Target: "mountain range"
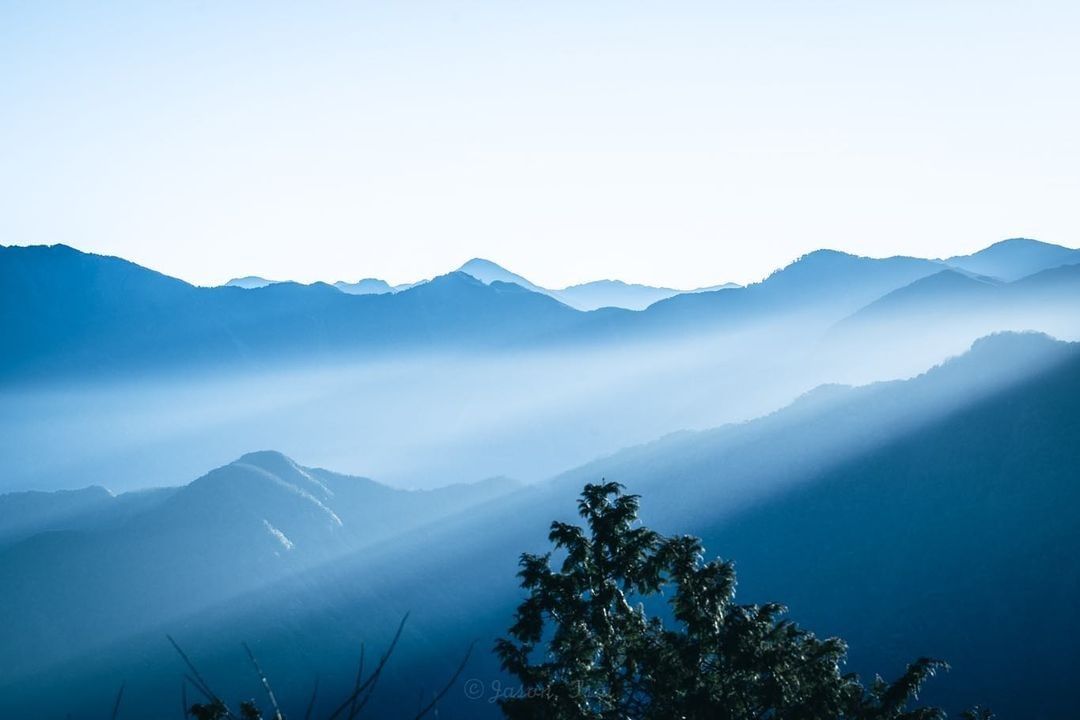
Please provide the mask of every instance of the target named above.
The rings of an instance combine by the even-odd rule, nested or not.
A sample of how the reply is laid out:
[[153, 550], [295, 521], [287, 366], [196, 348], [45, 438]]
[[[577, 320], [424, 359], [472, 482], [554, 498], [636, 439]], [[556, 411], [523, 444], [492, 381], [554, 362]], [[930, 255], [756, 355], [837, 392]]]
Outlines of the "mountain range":
[[174, 363], [178, 367], [238, 364], [257, 367], [271, 361], [324, 356], [360, 350], [369, 355], [386, 349], [513, 342], [580, 322], [579, 314], [554, 300], [506, 283], [484, 284], [463, 273], [452, 273], [395, 295], [350, 295], [323, 284], [305, 286], [285, 282], [247, 291], [237, 287], [199, 288], [119, 259], [85, 254], [65, 246], [0, 248], [0, 328], [11, 344], [0, 360], [0, 377], [76, 374], [113, 374], [152, 367], [156, 373]]
[[577, 310], [588, 311], [609, 307], [633, 310], [644, 310], [656, 302], [684, 293], [706, 292], [739, 287], [736, 283], [725, 283], [710, 287], [691, 290], [683, 290], [628, 283], [618, 280], [607, 279], [588, 282], [559, 289], [549, 289], [541, 287], [493, 262], [480, 258], [473, 258], [457, 270], [475, 277], [485, 283], [502, 282], [516, 284], [533, 292], [548, 295]]
[[[669, 288], [628, 283], [618, 280], [599, 280], [556, 289], [543, 288], [489, 260], [474, 258], [455, 270], [469, 275], [488, 285], [494, 282], [505, 282], [518, 285], [533, 292], [550, 296], [575, 309], [586, 311], [607, 307], [642, 310], [655, 302], [685, 292], [699, 292], [738, 287], [736, 283], [725, 283], [710, 287], [686, 291]], [[367, 278], [356, 282], [336, 281], [333, 286], [346, 293], [359, 295], [396, 293], [415, 287], [429, 281], [392, 285], [383, 280], [375, 278]], [[283, 282], [254, 276], [230, 279], [225, 285], [247, 289], [255, 289]]]
[[[609, 307], [641, 311], [654, 303], [681, 294], [705, 292], [741, 287], [734, 282], [687, 290], [628, 283], [615, 279], [598, 280], [556, 289], [544, 288], [487, 259], [473, 258], [456, 269], [489, 284], [496, 282], [508, 282], [541, 294], [547, 294], [576, 309], [586, 311]], [[934, 262], [965, 273], [1010, 282], [1049, 268], [1080, 263], [1080, 251], [1025, 238], [1013, 238], [996, 243], [975, 253], [955, 256]], [[353, 294], [383, 294], [397, 292], [414, 287], [426, 281], [395, 285], [376, 278], [368, 278], [355, 282], [336, 281], [332, 285], [342, 291]], [[247, 276], [228, 281], [225, 285], [253, 289], [283, 282], [255, 276]]]
[[[543, 290], [487, 261], [472, 260], [461, 270], [392, 294], [353, 295], [324, 284], [279, 283], [253, 289], [235, 287], [199, 288], [119, 259], [86, 254], [65, 246], [0, 247], [0, 329], [11, 348], [0, 357], [0, 383], [23, 378], [143, 372], [206, 366], [266, 367], [276, 362], [449, 348], [459, 349], [557, 346], [568, 343], [625, 341], [660, 336], [713, 332], [785, 320], [830, 325], [889, 294], [946, 269], [942, 262], [901, 257], [872, 260], [827, 250], [810, 253], [758, 283], [743, 287], [679, 294], [652, 303], [640, 313], [610, 308], [586, 312], [575, 310]], [[1011, 256], [1026, 269], [1044, 270], [1074, 256], [1068, 249], [1020, 240], [1000, 243], [960, 260], [972, 267], [1001, 267]], [[1077, 276], [1064, 271], [1017, 285], [1017, 293], [1040, 294], [1051, 281], [1066, 294]]]
[[[1009, 283], [919, 258], [862, 258], [834, 251], [812, 252], [751, 286], [667, 297], [639, 312], [609, 307], [585, 313], [515, 283], [456, 272], [393, 294], [349, 295], [327, 285], [277, 284], [257, 289], [199, 288], [122, 260], [56, 247], [0, 248], [0, 330], [7, 341], [0, 352], [0, 455], [8, 459], [0, 490], [70, 488], [97, 483], [119, 491], [183, 483], [212, 464], [224, 464], [254, 447], [270, 447], [402, 487], [429, 488], [503, 474], [531, 483], [590, 460], [677, 430], [705, 428], [761, 416], [818, 385], [906, 378], [963, 351], [981, 336], [1000, 331], [1040, 331], [1065, 340], [1080, 339], [1080, 280], [1073, 265], [1056, 266]], [[1032, 241], [1006, 241], [986, 253], [1046, 251], [1045, 263], [1060, 261], [1061, 251]]]

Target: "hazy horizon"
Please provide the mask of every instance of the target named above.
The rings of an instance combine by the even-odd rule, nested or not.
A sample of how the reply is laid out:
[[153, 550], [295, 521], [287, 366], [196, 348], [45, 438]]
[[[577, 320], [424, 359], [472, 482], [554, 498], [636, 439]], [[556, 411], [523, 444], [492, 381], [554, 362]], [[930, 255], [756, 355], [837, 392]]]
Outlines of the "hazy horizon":
[[[120, 258], [167, 276], [179, 279], [199, 287], [217, 287], [230, 281], [255, 277], [276, 282], [298, 282], [306, 284], [316, 283], [353, 282], [368, 279], [386, 280], [392, 286], [420, 283], [445, 274], [459, 270], [471, 260], [484, 260], [492, 262], [535, 283], [534, 276], [528, 268], [521, 268], [504, 263], [497, 257], [488, 257], [472, 254], [427, 276], [418, 276], [399, 279], [351, 273], [346, 270], [337, 270], [337, 275], [304, 279], [293, 276], [273, 276], [250, 272], [240, 272], [210, 283], [199, 282], [167, 268], [140, 263], [132, 258], [101, 251], [92, 250], [75, 243], [0, 243], [0, 247], [28, 247], [44, 245], [66, 245], [80, 252]], [[1039, 238], [1017, 236], [992, 240], [976, 246], [965, 252], [918, 256], [886, 251], [875, 254], [857, 252], [839, 247], [827, 246], [808, 248], [785, 260], [781, 260], [761, 276], [735, 281], [722, 278], [696, 286], [681, 287], [651, 282], [647, 280], [631, 280], [611, 274], [602, 274], [567, 286], [536, 284], [547, 289], [561, 289], [578, 284], [611, 280], [657, 287], [666, 287], [673, 290], [688, 291], [734, 282], [739, 285], [748, 285], [762, 281], [775, 271], [782, 269], [811, 253], [821, 250], [831, 250], [861, 257], [884, 259], [895, 257], [912, 257], [934, 260], [944, 260], [950, 257], [971, 254], [1008, 240], [1031, 240], [1075, 250], [1080, 246], [1062, 242], [1052, 242]]]
[[122, 257], [205, 286], [247, 274], [310, 281], [378, 277], [396, 284], [430, 277], [475, 256], [492, 259], [548, 288], [608, 277], [678, 289], [757, 280], [803, 253], [823, 246], [866, 256], [964, 254], [1006, 237], [1030, 237], [1072, 246], [1080, 235], [1080, 220], [1071, 210], [1078, 187], [1080, 100], [1066, 91], [1080, 66], [1074, 35], [1080, 12], [1073, 3], [909, 3], [885, 7], [843, 2], [824, 7], [773, 2], [755, 4], [647, 3], [547, 4], [541, 8], [478, 2], [376, 5], [146, 7], [135, 4], [5, 4], [0, 11], [0, 156], [0, 191], [9, 203], [0, 218], [0, 243], [57, 243]]

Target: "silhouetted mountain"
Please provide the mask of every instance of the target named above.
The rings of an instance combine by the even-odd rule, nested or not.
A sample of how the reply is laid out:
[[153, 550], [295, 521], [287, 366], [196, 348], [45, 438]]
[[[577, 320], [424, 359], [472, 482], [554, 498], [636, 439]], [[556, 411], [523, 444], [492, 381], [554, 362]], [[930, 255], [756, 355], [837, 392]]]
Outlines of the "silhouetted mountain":
[[451, 273], [397, 294], [360, 296], [346, 294], [324, 284], [278, 283], [250, 290], [233, 287], [198, 288], [122, 260], [82, 253], [65, 246], [0, 247], [0, 331], [16, 351], [0, 355], [0, 377], [113, 373], [145, 368], [158, 373], [176, 367], [240, 364], [260, 366], [279, 360], [325, 357], [362, 350], [365, 354], [446, 346], [461, 347], [507, 344], [545, 335], [582, 321], [580, 314], [546, 296], [498, 282], [487, 285], [463, 273]]
[[537, 293], [546, 294], [575, 309], [587, 312], [603, 308], [617, 308], [637, 311], [642, 310], [659, 301], [686, 292], [701, 292], [738, 287], [732, 283], [688, 291], [630, 283], [608, 279], [589, 282], [558, 289], [543, 288], [491, 261], [475, 258], [458, 269], [488, 284], [497, 281], [513, 283]]
[[[612, 308], [586, 313], [576, 312], [525, 280], [486, 261], [472, 260], [464, 266], [483, 278], [458, 271], [392, 294], [351, 295], [324, 284], [278, 283], [246, 291], [235, 287], [198, 288], [119, 259], [85, 254], [64, 246], [0, 248], [0, 329], [18, 351], [0, 356], [0, 378], [43, 377], [67, 374], [118, 374], [139, 370], [155, 372], [211, 366], [266, 367], [281, 361], [327, 359], [361, 352], [365, 355], [441, 348], [470, 349], [608, 341], [739, 328], [765, 321], [793, 320], [827, 326], [887, 293], [942, 270], [940, 263], [910, 258], [869, 259], [832, 251], [813, 252], [755, 285], [709, 292], [685, 293], [662, 300], [635, 314]], [[604, 287], [633, 288], [616, 283]]]
[[354, 283], [350, 283], [342, 281], [335, 282], [333, 286], [345, 293], [358, 295], [377, 294], [382, 294], [394, 292], [394, 288], [381, 279], [369, 278], [360, 280]]
[[0, 548], [39, 533], [75, 530], [86, 530], [114, 525], [154, 508], [165, 501], [175, 492], [177, 488], [153, 488], [124, 493], [117, 495], [98, 485], [81, 489], [50, 492], [32, 491], [0, 494]]
[[1075, 292], [1080, 281], [1080, 263], [1051, 268], [1022, 278], [1008, 285], [1010, 287], [1017, 288], [1026, 293], [1031, 293], [1033, 297], [1038, 297], [1042, 293], [1055, 293], [1059, 291]]
[[850, 352], [869, 347], [881, 353], [908, 352], [918, 357], [919, 343], [926, 347], [951, 346], [958, 349], [987, 333], [1004, 330], [1045, 332], [1064, 339], [1080, 339], [1080, 265], [1068, 265], [1040, 272], [1009, 283], [949, 270], [924, 278], [874, 301], [834, 327], [826, 338], [837, 352]]
[[852, 317], [885, 319], [917, 310], [947, 311], [974, 307], [992, 297], [1000, 283], [989, 279], [975, 277], [952, 270], [945, 270], [918, 280], [909, 285], [894, 291], [871, 303]]
[[[396, 286], [391, 286], [383, 280], [375, 278], [365, 278], [353, 283], [342, 281], [333, 282], [333, 286], [342, 292], [355, 295], [380, 294], [391, 293], [409, 288], [422, 283], [415, 283]], [[235, 278], [225, 283], [224, 287], [239, 287], [245, 289], [256, 289], [289, 281], [270, 280], [257, 276], [248, 276], [240, 278]]]
[[841, 306], [860, 306], [892, 289], [906, 285], [917, 279], [937, 272], [942, 269], [937, 262], [902, 256], [879, 259], [856, 256], [833, 250], [819, 250], [805, 255], [786, 267], [775, 272], [759, 285], [749, 287], [772, 293], [771, 301], [778, 304], [803, 300]]
[[1016, 238], [1001, 241], [970, 255], [950, 257], [944, 263], [970, 272], [1003, 280], [1009, 282], [1045, 270], [1065, 265], [1080, 263], [1080, 249], [1072, 249], [1035, 240], [1023, 238]]
[[224, 287], [237, 287], [245, 289], [255, 289], [264, 287], [281, 282], [276, 280], [270, 280], [257, 276], [246, 276], [232, 279], [225, 283]]
[[710, 286], [702, 287], [692, 290], [683, 292], [701, 293], [702, 292], [712, 292], [720, 290], [744, 287], [738, 283], [728, 282]]
[[595, 321], [544, 295], [496, 280], [487, 284], [459, 271], [396, 294], [353, 296], [323, 284], [278, 283], [250, 290], [233, 287], [198, 288], [117, 258], [89, 255], [64, 246], [0, 247], [0, 329], [17, 351], [0, 356], [0, 377], [117, 373], [143, 368], [157, 373], [181, 367], [187, 370], [203, 365], [262, 365], [290, 359], [328, 357], [362, 350], [366, 354], [427, 348], [510, 345], [532, 339], [546, 338]]
[[666, 324], [675, 327], [696, 324], [706, 327], [746, 325], [751, 322], [789, 318], [813, 319], [820, 322], [829, 318], [837, 319], [896, 289], [941, 270], [943, 265], [933, 261], [904, 257], [877, 259], [855, 256], [833, 250], [821, 250], [805, 255], [786, 267], [773, 273], [760, 283], [718, 291], [681, 294], [654, 304], [643, 315], [643, 320], [653, 326]]
[[[174, 367], [241, 364], [263, 366], [284, 360], [441, 347], [492, 347], [632, 338], [657, 333], [707, 332], [785, 318], [830, 324], [893, 291], [942, 270], [943, 264], [911, 258], [865, 259], [833, 251], [814, 251], [755, 285], [718, 291], [681, 294], [650, 303], [668, 290], [605, 281], [571, 288], [563, 300], [586, 307], [614, 303], [621, 292], [621, 304], [649, 308], [635, 315], [606, 310], [582, 315], [549, 298], [563, 292], [546, 290], [490, 262], [477, 259], [462, 266], [473, 273], [452, 273], [394, 294], [352, 295], [322, 284], [277, 283], [245, 291], [235, 287], [198, 288], [119, 259], [85, 254], [64, 246], [0, 248], [0, 329], [18, 351], [0, 356], [0, 377], [126, 372], [141, 368], [159, 372]], [[989, 247], [985, 257], [995, 258], [1012, 247], [1027, 253], [1034, 246], [1017, 241]], [[1034, 248], [1059, 260], [1072, 251], [1036, 244]], [[477, 276], [480, 282], [468, 283], [460, 279]], [[510, 292], [513, 285], [533, 292]]]
[[[606, 307], [613, 307], [634, 310], [642, 310], [657, 301], [686, 292], [705, 292], [738, 287], [734, 282], [690, 290], [682, 290], [638, 284], [627, 283], [620, 280], [599, 280], [557, 289], [543, 288], [489, 260], [475, 257], [456, 270], [472, 276], [484, 283], [501, 282], [515, 284], [534, 292], [548, 295], [573, 308], [584, 311], [588, 311]], [[427, 281], [392, 286], [385, 281], [377, 278], [366, 278], [356, 282], [336, 281], [332, 286], [343, 292], [356, 295], [385, 294], [403, 291], [423, 284]], [[251, 289], [261, 288], [284, 281], [270, 280], [257, 276], [246, 276], [228, 281], [224, 286]]]
[[629, 284], [619, 280], [600, 280], [572, 286], [554, 292], [557, 298], [572, 307], [586, 311], [607, 307], [617, 307], [632, 310], [643, 310], [657, 301], [679, 294], [679, 290], [636, 284]]
[[532, 283], [523, 277], [506, 269], [491, 261], [480, 258], [473, 258], [458, 268], [457, 272], [465, 273], [486, 284], [490, 284], [494, 282], [501, 282], [515, 284], [531, 291], [543, 294], [549, 294], [547, 290]]
[[10, 538], [31, 535], [0, 546], [0, 576], [19, 579], [0, 596], [0, 611], [8, 618], [21, 618], [20, 626], [5, 633], [0, 652], [7, 673], [29, 668], [60, 653], [93, 646], [257, 588], [292, 574], [487, 501], [518, 488], [511, 480], [499, 479], [429, 491], [400, 491], [366, 479], [301, 466], [277, 452], [257, 452], [215, 470], [183, 487], [157, 492], [154, 503], [143, 501], [136, 510], [121, 514], [108, 504], [112, 496], [99, 488], [72, 493], [0, 495], [0, 509], [21, 512], [22, 521], [5, 519], [1, 531]]
[[95, 486], [78, 490], [51, 492], [30, 491], [0, 495], [0, 545], [40, 532], [63, 528], [71, 521], [99, 511], [115, 499], [107, 489]]
[[[858, 388], [822, 388], [784, 410], [756, 421], [698, 433], [683, 433], [622, 453], [443, 520], [435, 525], [228, 603], [184, 624], [182, 640], [221, 693], [246, 698], [253, 681], [235, 648], [241, 639], [254, 643], [263, 665], [279, 669], [274, 688], [302, 711], [315, 672], [323, 676], [322, 698], [347, 685], [359, 638], [382, 639], [405, 610], [414, 610], [409, 632], [380, 690], [377, 708], [392, 708], [445, 677], [450, 660], [473, 638], [485, 645], [508, 625], [519, 596], [514, 576], [517, 553], [542, 548], [550, 519], [573, 520], [574, 497], [583, 482], [607, 477], [643, 494], [644, 521], [662, 531], [703, 534], [710, 552], [737, 560], [742, 598], [790, 602], [794, 619], [821, 634], [837, 633], [852, 642], [852, 669], [899, 673], [899, 662], [921, 654], [944, 657], [954, 664], [947, 683], [927, 688], [927, 699], [955, 710], [982, 701], [1009, 715], [1034, 706], [1045, 717], [1067, 715], [1072, 702], [1071, 670], [1080, 660], [1073, 642], [1080, 620], [1042, 607], [1071, 608], [1080, 598], [1080, 574], [1070, 559], [1080, 548], [1080, 535], [1073, 520], [1080, 503], [1074, 477], [1080, 451], [1080, 349], [1035, 335], [1003, 335], [982, 340], [967, 354], [913, 379]], [[102, 654], [55, 669], [72, 690], [92, 688], [106, 700], [119, 677], [127, 678], [131, 703], [159, 702], [179, 674], [158, 629]], [[9, 681], [0, 698], [14, 707], [67, 707], [49, 695], [44, 677]], [[482, 718], [496, 706], [451, 694], [440, 716]], [[467, 673], [486, 684], [500, 677], [495, 661], [481, 652]], [[280, 539], [263, 526], [266, 548], [283, 547]], [[272, 503], [250, 514], [252, 527], [276, 506]], [[296, 480], [303, 492], [321, 493], [311, 480]], [[283, 518], [272, 517], [273, 527], [292, 538]], [[212, 506], [234, 507], [216, 496]]]

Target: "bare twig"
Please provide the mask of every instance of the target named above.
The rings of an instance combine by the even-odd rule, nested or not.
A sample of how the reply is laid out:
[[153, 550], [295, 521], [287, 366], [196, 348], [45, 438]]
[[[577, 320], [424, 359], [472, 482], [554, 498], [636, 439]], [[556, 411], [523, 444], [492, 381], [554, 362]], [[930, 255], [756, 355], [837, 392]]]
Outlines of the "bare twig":
[[209, 686], [202, 677], [193, 663], [171, 635], [166, 635], [166, 637], [191, 671], [192, 676], [186, 676], [190, 682], [212, 702], [220, 703], [224, 709], [227, 717], [237, 720], [236, 717], [223, 701], [211, 690]]
[[359, 705], [354, 705], [354, 701], [363, 692], [369, 689], [373, 690], [375, 684], [399, 641], [409, 614], [405, 613], [388, 648], [381, 658], [375, 669], [366, 681], [356, 688], [334, 712], [329, 716], [328, 720], [334, 720], [347, 710], [353, 708], [349, 713], [354, 719], [371, 695], [370, 690]]
[[358, 693], [357, 691], [362, 682], [365, 657], [365, 644], [361, 642], [360, 656], [357, 673], [354, 685], [354, 695], [352, 703], [350, 705], [348, 718], [353, 719], [358, 711], [356, 707]]
[[247, 643], [242, 644], [267, 694], [274, 713], [273, 720], [284, 720], [269, 681], [266, 675], [261, 668]]
[[317, 675], [316, 677], [313, 690], [305, 715], [305, 720], [310, 720], [315, 707], [319, 686], [319, 678]]
[[195, 687], [206, 700], [210, 702], [214, 702], [217, 700], [211, 691], [207, 688], [205, 688], [201, 685], [190, 675], [185, 673], [183, 677], [185, 681]]
[[438, 703], [456, 683], [464, 670], [470, 658], [475, 646], [475, 641], [470, 645], [454, 674], [446, 684], [427, 706], [426, 706], [415, 716], [414, 720], [419, 720], [436, 707]]
[[166, 635], [167, 638], [187, 666], [191, 672], [192, 676], [187, 676], [189, 680], [198, 689], [202, 692], [207, 695], [208, 699], [214, 700], [218, 699], [211, 691], [190, 659], [171, 635]]
[[111, 716], [112, 720], [116, 720], [118, 717], [121, 704], [125, 688], [126, 683], [122, 683], [119, 689], [114, 705], [113, 711]]
[[[357, 703], [355, 698], [349, 714], [346, 720], [355, 720], [360, 714], [373, 695], [382, 671], [381, 664], [369, 679], [370, 681], [367, 685], [366, 691], [361, 699]], [[392, 645], [382, 659], [387, 660], [392, 649]]]

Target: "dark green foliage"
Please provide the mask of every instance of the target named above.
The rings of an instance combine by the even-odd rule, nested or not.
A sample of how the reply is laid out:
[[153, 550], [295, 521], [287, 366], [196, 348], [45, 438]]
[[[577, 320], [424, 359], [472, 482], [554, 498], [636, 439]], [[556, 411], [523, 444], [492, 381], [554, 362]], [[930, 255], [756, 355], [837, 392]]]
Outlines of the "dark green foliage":
[[[196, 720], [224, 720], [236, 717], [221, 700], [216, 700], [207, 704], [195, 704], [188, 710], [188, 714]], [[246, 701], [239, 704], [239, 720], [263, 720], [263, 716], [254, 701]]]
[[[218, 699], [206, 704], [195, 704], [187, 712], [196, 720], [223, 720], [237, 716], [232, 714], [224, 703]], [[248, 701], [240, 704], [239, 717], [243, 720], [262, 720], [262, 715], [253, 701]]]
[[[504, 668], [523, 683], [519, 696], [501, 701], [504, 714], [513, 720], [536, 719], [581, 720], [602, 718], [736, 720], [755, 718], [790, 719], [926, 720], [945, 717], [939, 708], [910, 708], [922, 683], [946, 664], [926, 657], [911, 663], [901, 677], [890, 683], [878, 678], [866, 688], [854, 675], [841, 673], [847, 646], [838, 638], [819, 639], [783, 617], [786, 610], [781, 604], [735, 605], [735, 573], [731, 562], [704, 562], [700, 541], [692, 536], [666, 537], [637, 524], [638, 496], [623, 494], [620, 484], [587, 485], [578, 504], [588, 529], [559, 522], [551, 524], [550, 540], [565, 556], [558, 571], [551, 568], [551, 555], [522, 555], [520, 577], [530, 594], [519, 607], [509, 638], [498, 641], [495, 648]], [[647, 613], [643, 603], [665, 596], [670, 607], [669, 621]]]

